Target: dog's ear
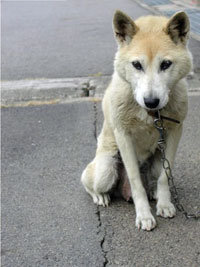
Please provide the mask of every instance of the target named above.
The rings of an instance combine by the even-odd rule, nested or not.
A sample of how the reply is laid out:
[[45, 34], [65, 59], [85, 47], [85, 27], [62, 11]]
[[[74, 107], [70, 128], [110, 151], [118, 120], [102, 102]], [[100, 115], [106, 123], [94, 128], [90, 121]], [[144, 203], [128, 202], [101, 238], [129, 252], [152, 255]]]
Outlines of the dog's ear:
[[120, 45], [124, 44], [128, 44], [139, 29], [131, 18], [119, 10], [117, 10], [114, 15], [113, 22], [113, 28], [116, 39], [119, 44]]
[[177, 44], [180, 42], [184, 44], [186, 44], [188, 37], [190, 29], [190, 22], [188, 17], [186, 13], [181, 11], [182, 12], [178, 12], [171, 17], [167, 24], [165, 31], [170, 37], [173, 41], [173, 42]]

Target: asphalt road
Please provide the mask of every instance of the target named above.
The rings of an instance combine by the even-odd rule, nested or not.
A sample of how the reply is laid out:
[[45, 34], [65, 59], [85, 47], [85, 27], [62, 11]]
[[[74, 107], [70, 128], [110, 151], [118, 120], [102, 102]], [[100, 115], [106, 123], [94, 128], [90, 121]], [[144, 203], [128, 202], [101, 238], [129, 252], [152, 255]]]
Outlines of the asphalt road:
[[[86, 0], [82, 1], [76, 0], [71, 1], [2, 1], [2, 79], [7, 80], [41, 78], [60, 78], [89, 76], [98, 73], [105, 75], [111, 75], [113, 70], [113, 59], [117, 48], [116, 43], [113, 37], [112, 26], [112, 18], [115, 10], [119, 8], [134, 18], [151, 13], [147, 10], [142, 8], [133, 0], [100, 0]], [[193, 39], [190, 44], [194, 56], [195, 68], [200, 67], [200, 61], [199, 56], [200, 52], [199, 43]]]
[[94, 153], [95, 141], [93, 135], [93, 108], [91, 103], [84, 103], [80, 104], [73, 104], [24, 108], [2, 109], [2, 130], [2, 266], [16, 267], [29, 266], [102, 266], [104, 259], [100, 245], [102, 238], [99, 227], [99, 220], [96, 214], [97, 209], [87, 198], [85, 193], [80, 185], [80, 175], [84, 167]]
[[[95, 206], [80, 184], [80, 177], [83, 169], [95, 154], [96, 142], [94, 137], [95, 125], [99, 134], [103, 121], [100, 103], [97, 103], [97, 115], [95, 111], [95, 105], [91, 100], [66, 104], [2, 109], [2, 244], [2, 266], [8, 267], [47, 266], [69, 267], [97, 266], [200, 266], [200, 256], [199, 221], [187, 221], [180, 213], [172, 220], [157, 218], [158, 227], [150, 233], [139, 231], [135, 228], [135, 215], [134, 206], [119, 199], [114, 199], [111, 205], [106, 209]], [[89, 76], [100, 72], [105, 75], [112, 75], [112, 64], [116, 46], [112, 31], [111, 23], [114, 10], [121, 9], [134, 18], [150, 13], [131, 0], [101, 0], [88, 0], [82, 1], [75, 0], [71, 1], [2, 1], [2, 80], [42, 78], [59, 78]], [[200, 95], [190, 97], [190, 111], [185, 126], [184, 134], [177, 155], [174, 173], [181, 201], [190, 210], [199, 211], [200, 161], [200, 126], [199, 107]], [[193, 40], [189, 43], [194, 56], [195, 70], [199, 71], [200, 63], [200, 47], [197, 41]], [[152, 208], [155, 215], [155, 203], [151, 202]]]
[[[98, 133], [102, 123], [101, 103], [97, 103], [97, 121], [95, 125], [95, 114], [94, 103], [82, 101], [73, 103], [32, 107], [2, 109], [2, 267], [52, 266], [79, 266], [131, 266], [200, 266], [200, 246], [199, 231], [200, 221], [187, 221], [180, 213], [173, 219], [156, 218], [158, 225], [154, 231], [150, 232], [138, 231], [135, 227], [135, 215], [134, 206], [116, 198], [108, 208], [97, 208], [83, 189], [80, 183], [81, 173], [85, 166], [94, 156], [96, 145], [94, 130], [96, 124]], [[199, 209], [200, 163], [200, 117], [198, 117], [200, 96], [190, 97], [189, 114], [185, 124], [184, 134], [180, 144], [176, 160], [175, 171], [176, 182], [181, 202], [190, 210], [195, 211]], [[151, 202], [153, 212], [155, 215], [155, 203]]]
[[76, 0], [72, 1], [57, 1], [53, 2], [47, 1], [33, 1], [29, 2], [19, 1], [2, 3], [2, 79], [7, 80], [30, 78], [58, 78], [84, 76], [88, 76], [100, 72], [103, 74], [111, 74], [114, 54], [116, 46], [112, 31], [112, 17], [116, 9], [122, 9], [135, 17], [149, 13], [131, 0], [114, 0], [101, 0], [103, 1], [91, 0], [82, 1]]

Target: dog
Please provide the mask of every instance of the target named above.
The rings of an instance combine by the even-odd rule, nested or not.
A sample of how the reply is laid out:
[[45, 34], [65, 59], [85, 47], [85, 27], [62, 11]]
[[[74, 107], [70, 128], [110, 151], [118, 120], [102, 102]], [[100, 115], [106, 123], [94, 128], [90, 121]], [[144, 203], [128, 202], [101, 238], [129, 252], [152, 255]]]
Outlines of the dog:
[[110, 202], [110, 193], [121, 177], [118, 166], [118, 156], [119, 152], [129, 181], [131, 195], [135, 205], [136, 215], [136, 228], [150, 231], [156, 227], [156, 220], [152, 214], [147, 195], [141, 178], [140, 167], [151, 158], [150, 170], [152, 177], [157, 177], [157, 187], [154, 194], [157, 201], [156, 208], [156, 215], [166, 218], [175, 216], [176, 210], [172, 202], [167, 177], [162, 165], [160, 152], [158, 148], [159, 133], [154, 126], [154, 113], [159, 110], [161, 115], [178, 120], [180, 124], [165, 120], [164, 124], [166, 136], [165, 153], [171, 167], [173, 166], [175, 155], [182, 132], [183, 122], [186, 116], [188, 107], [187, 86], [185, 79], [186, 75], [190, 72], [192, 65], [191, 55], [187, 47], [187, 42], [189, 38], [190, 23], [187, 14], [181, 11], [175, 14], [170, 18], [159, 16], [147, 16], [141, 17], [134, 21], [127, 15], [118, 10], [114, 13], [113, 28], [118, 47], [114, 62], [114, 71], [111, 82], [105, 92], [102, 104], [104, 117], [103, 127], [98, 138], [97, 148], [95, 157], [82, 173], [81, 181], [85, 188], [97, 205], [107, 206]]

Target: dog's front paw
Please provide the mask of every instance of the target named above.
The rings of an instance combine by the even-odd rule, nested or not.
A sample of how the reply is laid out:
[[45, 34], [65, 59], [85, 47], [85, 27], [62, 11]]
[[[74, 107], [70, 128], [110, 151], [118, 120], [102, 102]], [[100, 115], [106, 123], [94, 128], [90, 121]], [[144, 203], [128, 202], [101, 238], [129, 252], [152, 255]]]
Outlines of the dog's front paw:
[[145, 231], [150, 231], [155, 228], [156, 224], [156, 222], [152, 214], [150, 212], [146, 214], [141, 214], [139, 213], [136, 218], [136, 226], [138, 229], [147, 230]]
[[156, 214], [159, 216], [161, 216], [165, 218], [169, 218], [167, 217], [171, 218], [175, 216], [176, 212], [176, 210], [173, 204], [169, 201], [167, 202], [158, 202], [157, 205], [157, 210]]

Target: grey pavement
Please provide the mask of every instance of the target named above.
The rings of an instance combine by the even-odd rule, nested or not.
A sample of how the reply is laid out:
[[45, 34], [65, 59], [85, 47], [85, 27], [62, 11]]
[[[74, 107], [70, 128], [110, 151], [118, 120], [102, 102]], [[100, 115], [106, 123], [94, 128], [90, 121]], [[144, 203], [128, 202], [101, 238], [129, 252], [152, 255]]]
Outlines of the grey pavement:
[[2, 266], [16, 267], [20, 266], [102, 266], [104, 258], [100, 243], [103, 238], [97, 213], [97, 209], [89, 200], [80, 185], [80, 175], [84, 167], [94, 153], [95, 141], [93, 135], [93, 104], [89, 103], [23, 108], [2, 109]]
[[[96, 142], [94, 135], [95, 126], [99, 133], [102, 123], [102, 115], [100, 103], [89, 100], [78, 102], [55, 105], [46, 105], [34, 107], [6, 108], [2, 110], [2, 266], [8, 267], [47, 266], [169, 266], [200, 266], [200, 244], [199, 233], [200, 221], [187, 220], [179, 213], [172, 219], [156, 218], [158, 225], [156, 229], [151, 232], [138, 231], [135, 227], [135, 213], [134, 206], [119, 199], [114, 199], [108, 208], [97, 208], [81, 186], [80, 181], [81, 172], [89, 161], [94, 157]], [[189, 114], [186, 121], [183, 135], [177, 155], [174, 174], [181, 202], [190, 211], [197, 211], [199, 207], [200, 167], [199, 163], [200, 147], [200, 117], [198, 117], [200, 96], [190, 96]], [[155, 203], [151, 202], [153, 212], [155, 215]]]
[[[120, 9], [134, 18], [134, 19], [142, 15], [152, 14], [152, 10], [146, 9], [133, 0], [103, 0], [99, 1], [95, 0], [82, 1], [74, 0], [72, 1], [3, 1], [2, 4], [2, 80], [9, 80], [31, 79], [46, 78], [67, 78], [89, 76], [99, 73], [103, 75], [111, 75], [113, 71], [113, 59], [117, 47], [113, 36], [112, 27], [112, 18], [115, 10]], [[199, 49], [199, 43], [195, 40], [191, 38], [190, 45], [194, 58], [194, 68], [199, 72], [200, 66]], [[153, 1], [157, 4], [164, 1]], [[137, 1], [141, 4], [144, 1]]]
[[88, 76], [101, 72], [104, 75], [111, 75], [113, 70], [113, 60], [116, 49], [116, 43], [113, 36], [112, 27], [112, 17], [116, 9], [121, 9], [135, 17], [150, 13], [132, 0], [103, 0], [99, 1], [95, 0], [90, 0], [84, 1], [74, 0], [72, 1], [57, 1], [53, 2], [49, 1], [34, 1], [28, 2], [20, 1], [2, 2], [2, 80], [8, 80], [42, 78], [60, 78]]
[[[98, 1], [94, 0], [74, 1], [2, 1], [2, 79], [7, 81], [2, 83], [2, 105], [11, 107], [1, 109], [2, 132], [2, 237], [2, 266], [8, 267], [47, 266], [71, 267], [94, 266], [195, 266], [200, 266], [200, 244], [199, 231], [200, 221], [186, 220], [179, 212], [174, 219], [156, 218], [158, 225], [156, 229], [149, 233], [136, 230], [134, 205], [119, 199], [113, 199], [112, 204], [106, 209], [95, 206], [80, 184], [80, 176], [87, 163], [94, 157], [96, 145], [95, 132], [99, 133], [103, 119], [100, 98], [109, 81], [113, 68], [113, 61], [116, 45], [112, 32], [111, 21], [115, 9], [121, 9], [134, 18], [144, 15], [164, 11], [157, 4], [159, 0], [147, 0], [155, 3], [145, 9], [141, 0], [139, 4], [132, 0]], [[194, 75], [190, 81], [189, 114], [186, 121], [183, 136], [178, 150], [174, 172], [181, 203], [190, 211], [199, 211], [200, 190], [200, 118], [199, 114], [200, 50], [199, 42], [192, 38], [189, 45], [194, 57]], [[88, 94], [97, 98], [78, 98]], [[151, 202], [153, 212], [155, 215], [155, 203]]]

